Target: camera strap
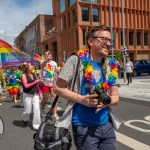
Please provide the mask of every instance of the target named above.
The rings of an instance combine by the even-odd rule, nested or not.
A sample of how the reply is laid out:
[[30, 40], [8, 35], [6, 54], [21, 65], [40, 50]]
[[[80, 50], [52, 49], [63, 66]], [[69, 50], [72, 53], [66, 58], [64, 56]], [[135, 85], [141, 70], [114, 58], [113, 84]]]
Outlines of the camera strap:
[[[55, 106], [58, 100], [59, 96], [60, 95], [56, 95], [56, 96], [51, 106], [51, 107], [46, 115], [45, 122], [49, 120], [51, 117]], [[78, 55], [74, 54], [76, 57], [77, 55], [78, 60], [77, 61], [77, 65], [75, 75], [73, 79], [73, 83], [72, 90], [73, 92], [75, 84], [77, 78], [78, 72], [80, 61], [80, 57]]]

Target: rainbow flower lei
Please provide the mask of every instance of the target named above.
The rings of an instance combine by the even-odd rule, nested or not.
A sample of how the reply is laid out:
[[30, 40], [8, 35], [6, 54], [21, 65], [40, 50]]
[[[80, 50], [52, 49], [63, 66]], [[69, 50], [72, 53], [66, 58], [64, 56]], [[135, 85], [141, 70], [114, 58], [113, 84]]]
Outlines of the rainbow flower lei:
[[[107, 78], [106, 82], [96, 84], [96, 82], [92, 74], [93, 70], [93, 67], [88, 56], [88, 52], [86, 50], [82, 50], [82, 49], [77, 52], [77, 53], [81, 59], [82, 63], [82, 64], [84, 67], [84, 75], [87, 80], [88, 81], [89, 81], [92, 87], [97, 88], [102, 88], [107, 91], [108, 90], [112, 87], [113, 84], [115, 84], [118, 77], [118, 72], [117, 72], [118, 70], [116, 60], [113, 58], [109, 58], [109, 64], [111, 68], [111, 72], [108, 75], [108, 80]], [[105, 64], [101, 67], [106, 70], [106, 66]]]

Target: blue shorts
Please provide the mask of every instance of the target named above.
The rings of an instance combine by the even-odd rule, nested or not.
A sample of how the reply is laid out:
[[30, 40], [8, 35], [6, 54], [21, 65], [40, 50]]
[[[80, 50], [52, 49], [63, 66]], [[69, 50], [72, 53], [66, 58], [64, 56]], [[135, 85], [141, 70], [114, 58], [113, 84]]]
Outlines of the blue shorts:
[[98, 127], [88, 126], [74, 125], [72, 126], [74, 139], [77, 150], [116, 150], [116, 136], [113, 128], [111, 123], [109, 122], [104, 125], [105, 126]]

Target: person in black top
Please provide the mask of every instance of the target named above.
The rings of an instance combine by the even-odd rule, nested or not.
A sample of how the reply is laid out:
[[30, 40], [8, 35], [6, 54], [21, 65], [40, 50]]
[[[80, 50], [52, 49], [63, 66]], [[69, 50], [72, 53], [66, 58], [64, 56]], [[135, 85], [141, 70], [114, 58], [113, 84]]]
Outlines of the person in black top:
[[29, 120], [29, 116], [31, 112], [32, 108], [32, 104], [33, 106], [33, 113], [34, 111], [33, 120], [33, 129], [36, 130], [37, 130], [40, 125], [41, 121], [40, 116], [40, 111], [39, 96], [40, 90], [38, 86], [38, 85], [41, 81], [39, 78], [38, 80], [36, 76], [33, 72], [32, 74], [32, 70], [33, 66], [29, 63], [23, 65], [22, 84], [23, 82], [23, 100], [24, 110], [22, 115], [23, 123], [26, 124]]

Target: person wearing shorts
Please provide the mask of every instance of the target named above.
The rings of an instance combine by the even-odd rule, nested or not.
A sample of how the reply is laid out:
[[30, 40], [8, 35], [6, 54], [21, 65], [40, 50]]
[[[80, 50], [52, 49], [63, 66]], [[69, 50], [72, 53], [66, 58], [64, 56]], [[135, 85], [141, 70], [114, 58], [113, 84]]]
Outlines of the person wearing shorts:
[[[42, 97], [41, 106], [41, 117], [45, 117], [45, 107], [48, 101], [49, 96], [52, 101], [54, 100], [56, 96], [53, 91], [53, 87], [56, 81], [57, 77], [57, 64], [56, 62], [52, 60], [52, 53], [50, 51], [46, 50], [44, 53], [45, 56], [45, 60], [43, 61], [41, 65], [42, 71], [42, 77], [43, 83], [41, 87], [42, 93], [43, 99]], [[54, 109], [52, 117], [54, 120], [58, 120], [59, 118], [57, 114], [57, 103]]]

